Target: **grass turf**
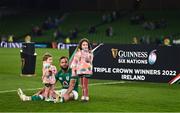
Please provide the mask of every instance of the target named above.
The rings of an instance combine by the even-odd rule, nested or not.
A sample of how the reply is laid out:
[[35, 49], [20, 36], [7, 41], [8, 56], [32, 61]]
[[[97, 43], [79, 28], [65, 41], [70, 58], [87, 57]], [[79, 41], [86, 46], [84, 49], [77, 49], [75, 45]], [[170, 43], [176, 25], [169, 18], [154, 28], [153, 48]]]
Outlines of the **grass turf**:
[[[42, 57], [45, 52], [50, 52], [54, 57], [54, 61], [56, 66], [58, 66], [58, 58], [63, 55], [68, 55], [67, 50], [43, 49], [36, 49], [37, 56], [36, 75], [35, 77], [20, 77], [21, 64], [20, 60], [19, 49], [0, 48], [0, 80], [1, 84], [0, 91], [0, 112], [13, 112], [11, 111], [21, 112], [71, 112], [121, 112], [119, 111], [128, 112], [179, 112], [180, 98], [180, 94], [179, 85], [175, 85], [169, 86], [168, 84], [137, 82], [128, 82], [116, 84], [112, 84], [106, 85], [108, 84], [94, 85], [90, 86], [90, 101], [87, 103], [83, 103], [79, 101], [74, 101], [65, 103], [53, 104], [55, 103], [41, 101], [25, 102], [20, 101], [16, 91], [8, 92], [1, 92], [7, 90], [15, 90], [20, 87], [22, 88], [27, 95], [32, 95], [39, 90], [35, 90], [29, 91], [24, 89], [43, 87], [41, 80], [41, 69]], [[91, 79], [89, 84], [96, 83], [102, 83], [113, 82], [108, 80], [95, 80]], [[59, 82], [56, 86], [60, 87]], [[81, 91], [79, 94], [81, 95]]]

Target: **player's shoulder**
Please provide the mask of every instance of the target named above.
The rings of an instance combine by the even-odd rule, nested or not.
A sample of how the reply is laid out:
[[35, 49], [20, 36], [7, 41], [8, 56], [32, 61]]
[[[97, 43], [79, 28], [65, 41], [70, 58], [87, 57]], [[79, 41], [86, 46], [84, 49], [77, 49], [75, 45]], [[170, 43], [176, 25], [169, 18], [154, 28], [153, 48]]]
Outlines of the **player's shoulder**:
[[68, 68], [68, 73], [72, 73], [72, 69], [70, 68]]
[[62, 74], [62, 70], [59, 70], [56, 75], [57, 76], [61, 76]]

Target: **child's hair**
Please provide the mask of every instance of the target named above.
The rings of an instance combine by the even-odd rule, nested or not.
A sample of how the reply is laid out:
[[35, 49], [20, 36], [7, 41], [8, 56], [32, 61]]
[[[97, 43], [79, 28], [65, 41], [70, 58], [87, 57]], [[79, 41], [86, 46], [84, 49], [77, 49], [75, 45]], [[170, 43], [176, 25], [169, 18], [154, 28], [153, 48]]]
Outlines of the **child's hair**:
[[43, 57], [43, 61], [45, 61], [50, 57], [51, 57], [53, 56], [49, 53], [45, 53]]
[[78, 47], [81, 51], [82, 50], [82, 46], [81, 48], [83, 42], [87, 42], [88, 44], [88, 49], [91, 50], [92, 50], [92, 48], [88, 39], [86, 38], [84, 38], [80, 40]]
[[68, 57], [64, 56], [63, 56], [59, 58], [59, 62], [63, 59], [67, 59], [68, 61]]

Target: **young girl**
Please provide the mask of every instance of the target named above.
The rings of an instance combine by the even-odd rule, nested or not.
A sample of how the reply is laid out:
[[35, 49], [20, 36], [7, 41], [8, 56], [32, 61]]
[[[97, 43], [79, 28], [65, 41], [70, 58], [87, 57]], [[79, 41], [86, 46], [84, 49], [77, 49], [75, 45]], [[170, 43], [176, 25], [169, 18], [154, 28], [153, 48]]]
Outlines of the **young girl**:
[[53, 100], [57, 97], [56, 96], [54, 89], [54, 85], [56, 81], [55, 76], [55, 75], [57, 72], [56, 66], [52, 65], [53, 59], [51, 54], [47, 53], [43, 56], [43, 60], [42, 77], [43, 84], [45, 84], [45, 87], [43, 88], [35, 94], [32, 96], [26, 96], [22, 91], [20, 88], [17, 90], [19, 97], [20, 95], [21, 100], [25, 101], [40, 100], [51, 101], [55, 101]]
[[92, 74], [92, 69], [93, 53], [91, 51], [92, 49], [90, 45], [90, 43], [88, 39], [84, 38], [85, 39], [80, 40], [78, 47], [78, 49], [74, 56], [72, 61], [70, 65], [70, 66], [72, 69], [72, 77], [80, 77], [81, 81], [82, 91], [82, 95], [81, 100], [84, 101], [89, 101], [88, 86], [88, 79]]
[[50, 101], [52, 100], [53, 102], [53, 98], [55, 94], [54, 89], [54, 85], [56, 81], [55, 76], [55, 75], [57, 72], [57, 70], [55, 66], [53, 65], [52, 64], [53, 60], [52, 55], [51, 55], [48, 53], [46, 53], [43, 57], [43, 65], [42, 72], [43, 72], [42, 76], [42, 80], [45, 85], [44, 92], [45, 101]]

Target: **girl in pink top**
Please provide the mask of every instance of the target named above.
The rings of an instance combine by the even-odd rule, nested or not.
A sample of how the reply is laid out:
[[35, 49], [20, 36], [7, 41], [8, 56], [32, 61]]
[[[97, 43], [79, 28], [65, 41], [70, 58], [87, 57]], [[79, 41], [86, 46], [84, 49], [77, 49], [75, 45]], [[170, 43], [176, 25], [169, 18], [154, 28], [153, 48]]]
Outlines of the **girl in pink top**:
[[57, 72], [57, 70], [55, 66], [53, 65], [52, 64], [53, 60], [52, 56], [48, 53], [46, 53], [43, 57], [43, 64], [42, 73], [43, 71], [42, 80], [44, 85], [45, 83], [44, 93], [45, 101], [52, 101], [55, 94], [54, 89], [54, 85], [56, 81], [55, 76], [55, 75]]
[[94, 73], [92, 72], [93, 68], [92, 62], [93, 60], [93, 53], [91, 52], [92, 48], [91, 48], [89, 40], [84, 38], [85, 39], [82, 39], [79, 43], [78, 49], [74, 56], [70, 65], [70, 66], [72, 69], [72, 77], [80, 77], [81, 81], [82, 91], [82, 95], [81, 100], [83, 101], [87, 101], [89, 100], [88, 89], [88, 78]]

